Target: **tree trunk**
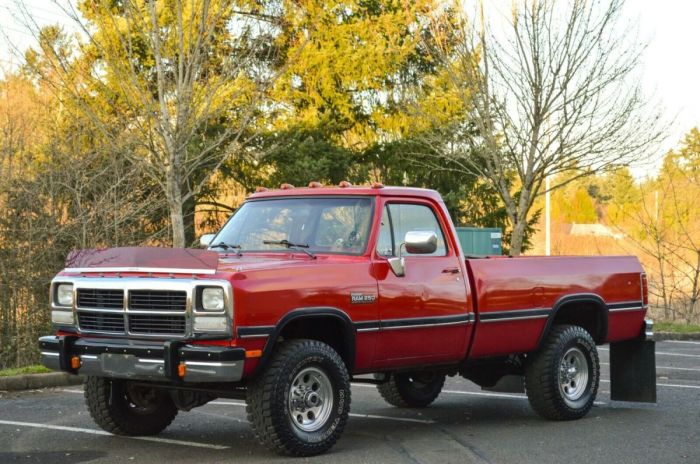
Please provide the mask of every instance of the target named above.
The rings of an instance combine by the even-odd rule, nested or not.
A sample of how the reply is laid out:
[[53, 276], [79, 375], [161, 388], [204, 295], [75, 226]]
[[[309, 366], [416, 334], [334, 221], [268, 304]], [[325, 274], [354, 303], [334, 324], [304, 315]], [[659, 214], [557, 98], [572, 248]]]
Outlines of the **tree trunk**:
[[183, 248], [186, 246], [185, 235], [185, 230], [183, 214], [183, 204], [182, 193], [178, 176], [171, 165], [166, 168], [166, 193], [171, 221], [172, 239], [172, 247], [177, 248]]
[[522, 252], [523, 242], [527, 224], [527, 219], [521, 218], [514, 224], [511, 236], [510, 245], [510, 256], [519, 256]]
[[190, 196], [183, 204], [184, 237], [186, 246], [191, 246], [196, 240], [196, 230], [195, 217], [196, 201], [194, 196]]

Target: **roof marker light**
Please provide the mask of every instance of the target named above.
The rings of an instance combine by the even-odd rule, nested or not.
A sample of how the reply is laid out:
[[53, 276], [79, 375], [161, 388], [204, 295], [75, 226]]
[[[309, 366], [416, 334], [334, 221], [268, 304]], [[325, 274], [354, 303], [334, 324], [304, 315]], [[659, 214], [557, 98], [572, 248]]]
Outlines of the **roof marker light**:
[[313, 181], [308, 184], [309, 189], [310, 188], [322, 188], [323, 186], [324, 185], [319, 182], [315, 181]]
[[288, 183], [284, 183], [280, 185], [280, 189], [285, 190], [289, 189], [293, 189], [295, 188], [294, 185]]
[[374, 182], [371, 184], [371, 188], [375, 189], [379, 189], [384, 188], [384, 185], [382, 183], [378, 182]]
[[341, 188], [345, 188], [352, 187], [352, 183], [351, 183], [348, 181], [341, 181], [338, 186]]
[[259, 193], [268, 191], [269, 190], [265, 187], [261, 186], [257, 186], [255, 190], [256, 193]]

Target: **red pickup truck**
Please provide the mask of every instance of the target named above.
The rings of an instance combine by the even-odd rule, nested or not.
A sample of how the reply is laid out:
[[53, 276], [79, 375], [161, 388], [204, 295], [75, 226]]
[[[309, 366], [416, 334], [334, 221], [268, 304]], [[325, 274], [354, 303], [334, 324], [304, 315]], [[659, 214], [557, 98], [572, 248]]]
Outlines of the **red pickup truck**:
[[591, 408], [598, 392], [600, 369], [596, 345], [611, 344], [611, 391], [613, 400], [656, 401], [654, 353], [650, 321], [646, 321], [647, 287], [643, 269], [635, 257], [500, 257], [465, 259], [443, 201], [436, 191], [375, 185], [326, 187], [314, 182], [307, 188], [261, 189], [249, 197], [217, 234], [201, 237], [206, 250], [150, 248], [83, 250], [72, 254], [51, 285], [51, 312], [56, 334], [40, 338], [42, 362], [47, 367], [85, 376], [85, 400], [95, 422], [110, 433], [132, 435], [157, 434], [168, 426], [180, 410], [186, 411], [219, 397], [246, 399], [248, 417], [260, 442], [281, 454], [307, 456], [327, 451], [339, 438], [349, 417], [351, 382], [373, 382], [385, 400], [398, 407], [425, 407], [435, 400], [448, 376], [460, 375], [485, 388], [524, 388], [534, 410], [543, 417], [559, 420], [582, 418]]

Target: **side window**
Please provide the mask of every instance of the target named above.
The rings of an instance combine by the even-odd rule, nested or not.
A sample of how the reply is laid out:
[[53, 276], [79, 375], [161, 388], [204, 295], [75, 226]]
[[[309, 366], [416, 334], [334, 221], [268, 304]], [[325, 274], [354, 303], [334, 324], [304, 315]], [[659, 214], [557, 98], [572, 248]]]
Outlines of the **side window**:
[[393, 256], [394, 252], [394, 243], [391, 230], [391, 223], [390, 221], [387, 207], [384, 207], [382, 214], [379, 235], [377, 243], [377, 253], [382, 256]]
[[[432, 209], [425, 205], [409, 204], [389, 204], [388, 207], [393, 230], [394, 243], [396, 247], [403, 243], [407, 232], [412, 231], [430, 231], [435, 232], [438, 238], [438, 243], [436, 251], [428, 256], [443, 256], [447, 254], [447, 250], [444, 235], [436, 217]], [[403, 254], [409, 255], [411, 254], [402, 251]]]

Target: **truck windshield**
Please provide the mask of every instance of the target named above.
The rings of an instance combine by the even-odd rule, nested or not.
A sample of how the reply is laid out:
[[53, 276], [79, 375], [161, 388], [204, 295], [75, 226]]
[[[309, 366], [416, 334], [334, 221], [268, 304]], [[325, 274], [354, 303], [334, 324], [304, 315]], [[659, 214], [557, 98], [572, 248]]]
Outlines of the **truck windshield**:
[[212, 243], [216, 244], [221, 242], [241, 247], [239, 252], [266, 251], [286, 251], [290, 248], [284, 242], [290, 243], [314, 253], [332, 253], [358, 255], [363, 254], [366, 249], [373, 209], [373, 201], [366, 197], [300, 197], [250, 201], [241, 206], [216, 237]]

